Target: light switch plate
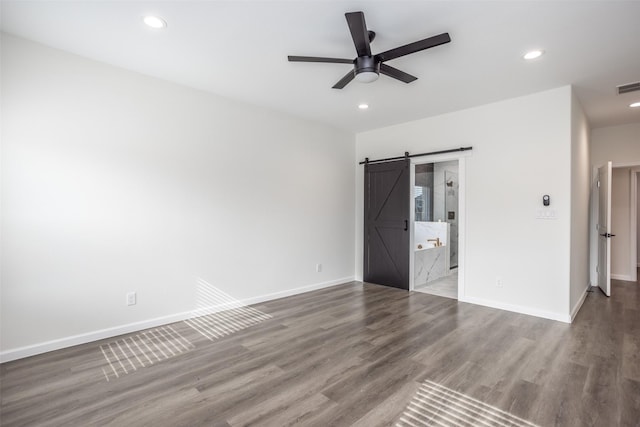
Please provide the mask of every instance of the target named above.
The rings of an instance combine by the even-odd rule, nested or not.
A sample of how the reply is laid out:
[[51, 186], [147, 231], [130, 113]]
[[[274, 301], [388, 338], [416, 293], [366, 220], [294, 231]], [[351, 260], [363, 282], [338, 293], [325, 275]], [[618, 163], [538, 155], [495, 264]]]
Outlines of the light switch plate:
[[536, 219], [540, 219], [551, 220], [557, 219], [557, 211], [554, 209], [545, 208], [541, 208], [536, 210]]

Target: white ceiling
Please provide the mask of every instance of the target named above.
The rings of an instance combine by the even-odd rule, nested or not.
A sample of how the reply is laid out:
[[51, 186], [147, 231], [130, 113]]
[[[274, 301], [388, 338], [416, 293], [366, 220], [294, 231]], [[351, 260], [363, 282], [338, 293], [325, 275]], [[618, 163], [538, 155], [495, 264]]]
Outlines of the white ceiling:
[[[640, 101], [640, 92], [617, 96], [615, 86], [640, 80], [640, 1], [315, 1], [305, 0], [291, 1], [1, 1], [1, 27], [3, 31], [103, 62], [261, 106], [272, 108], [355, 132], [359, 132], [462, 109], [570, 84], [574, 85], [593, 128], [640, 121], [640, 110], [627, 107], [633, 101]], [[322, 56], [352, 58], [356, 55], [343, 13], [364, 10], [368, 28], [378, 33], [371, 50], [375, 53], [448, 31], [453, 42], [392, 61], [388, 64], [418, 77], [416, 82], [405, 84], [384, 76], [370, 85], [353, 81], [343, 91], [330, 88], [350, 69], [346, 64], [288, 63], [287, 55]], [[166, 30], [152, 30], [142, 23], [143, 15], [156, 14], [168, 21]], [[546, 55], [527, 64], [520, 56], [531, 48], [544, 48]], [[370, 110], [357, 110], [360, 102], [370, 103]]]

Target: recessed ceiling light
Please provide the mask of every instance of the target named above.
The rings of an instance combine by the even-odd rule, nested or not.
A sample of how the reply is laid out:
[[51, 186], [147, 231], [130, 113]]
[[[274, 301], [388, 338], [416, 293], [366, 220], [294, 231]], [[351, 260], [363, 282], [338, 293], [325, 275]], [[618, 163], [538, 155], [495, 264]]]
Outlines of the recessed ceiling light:
[[146, 25], [153, 28], [158, 29], [165, 28], [167, 25], [166, 20], [165, 22], [162, 18], [155, 16], [145, 16], [143, 20]]
[[634, 108], [640, 107], [640, 102], [635, 102], [631, 104], [630, 103], [629, 107]]
[[544, 51], [540, 50], [532, 50], [523, 55], [523, 58], [526, 60], [532, 60], [538, 58], [543, 55]]
[[369, 105], [365, 103], [362, 103], [358, 105], [358, 108], [362, 110], [365, 110], [369, 108]]

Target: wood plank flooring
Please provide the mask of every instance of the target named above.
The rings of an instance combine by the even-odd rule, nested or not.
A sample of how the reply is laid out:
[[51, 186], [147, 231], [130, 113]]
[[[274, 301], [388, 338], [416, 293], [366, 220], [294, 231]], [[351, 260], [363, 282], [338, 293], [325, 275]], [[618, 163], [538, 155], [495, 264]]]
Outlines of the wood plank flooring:
[[[640, 426], [640, 284], [614, 281], [612, 298], [605, 297], [598, 289], [589, 294], [573, 325], [462, 303], [452, 299], [355, 282], [252, 306], [271, 317], [218, 339], [209, 340], [182, 321], [158, 332], [151, 341], [134, 341], [136, 333], [3, 364], [0, 368], [1, 426], [88, 426], [92, 425], [153, 426], [418, 426], [424, 425], [543, 426]], [[184, 351], [142, 367], [143, 358], [129, 365], [121, 359], [128, 372], [115, 376], [100, 348], [115, 341], [124, 346], [164, 345], [154, 339], [163, 332], [177, 340], [173, 344]], [[111, 354], [113, 364], [121, 363]], [[135, 357], [126, 347], [123, 352]]]

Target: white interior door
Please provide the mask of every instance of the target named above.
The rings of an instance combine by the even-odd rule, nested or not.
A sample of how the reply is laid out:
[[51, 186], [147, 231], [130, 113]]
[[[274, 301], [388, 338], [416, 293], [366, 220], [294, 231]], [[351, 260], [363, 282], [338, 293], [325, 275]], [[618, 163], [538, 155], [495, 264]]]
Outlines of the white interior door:
[[599, 204], [597, 229], [598, 233], [598, 285], [607, 296], [611, 295], [610, 261], [611, 259], [610, 251], [611, 247], [611, 210], [611, 192], [612, 162], [609, 162], [605, 165], [598, 169]]

